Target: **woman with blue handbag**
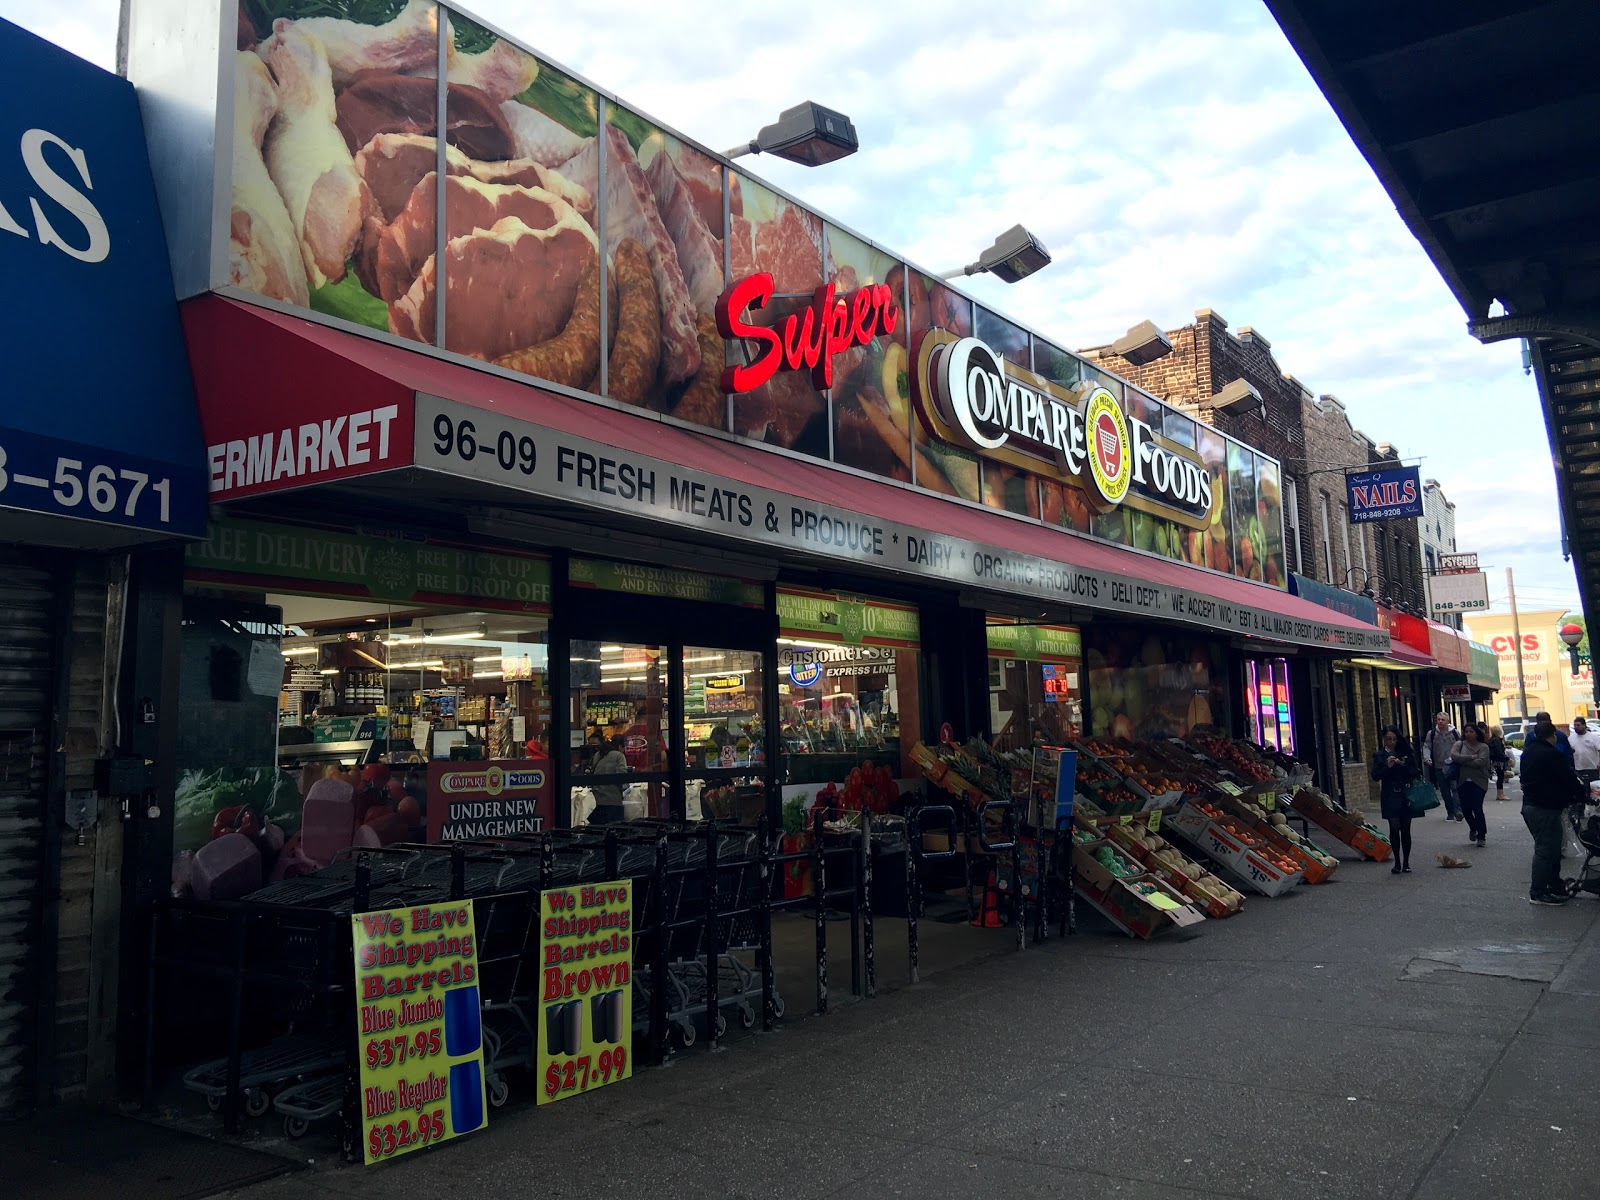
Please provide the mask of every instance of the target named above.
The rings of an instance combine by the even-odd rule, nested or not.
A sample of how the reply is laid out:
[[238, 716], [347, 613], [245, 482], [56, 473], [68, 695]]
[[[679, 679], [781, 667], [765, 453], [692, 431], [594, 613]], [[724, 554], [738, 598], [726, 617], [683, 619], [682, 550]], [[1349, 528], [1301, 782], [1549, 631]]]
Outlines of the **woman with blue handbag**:
[[1420, 778], [1410, 743], [1398, 729], [1391, 726], [1383, 731], [1381, 749], [1373, 756], [1370, 773], [1372, 780], [1380, 782], [1381, 815], [1388, 821], [1390, 842], [1394, 858], [1392, 873], [1410, 872], [1409, 859], [1412, 845], [1411, 824], [1414, 813], [1409, 790]]

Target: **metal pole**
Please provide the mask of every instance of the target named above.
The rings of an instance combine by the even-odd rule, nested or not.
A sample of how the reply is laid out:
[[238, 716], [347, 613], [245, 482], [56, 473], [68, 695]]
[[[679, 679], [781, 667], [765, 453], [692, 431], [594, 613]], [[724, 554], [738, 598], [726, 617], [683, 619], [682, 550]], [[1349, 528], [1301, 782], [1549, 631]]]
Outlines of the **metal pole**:
[[826, 854], [823, 842], [824, 832], [823, 812], [819, 809], [813, 811], [813, 851], [816, 992], [818, 1014], [825, 1014], [828, 1010], [828, 977], [826, 920], [827, 904], [826, 898], [827, 886]]
[[1512, 567], [1506, 567], [1506, 577], [1513, 628], [1513, 637], [1520, 704], [1520, 715], [1525, 718], [1529, 715], [1520, 630], [1520, 622], [1515, 595]]

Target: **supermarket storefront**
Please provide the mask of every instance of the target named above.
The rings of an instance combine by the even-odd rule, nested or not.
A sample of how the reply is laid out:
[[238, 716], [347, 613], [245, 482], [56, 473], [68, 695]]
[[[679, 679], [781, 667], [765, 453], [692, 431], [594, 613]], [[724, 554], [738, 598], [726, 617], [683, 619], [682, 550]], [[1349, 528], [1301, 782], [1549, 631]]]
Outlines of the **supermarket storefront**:
[[[423, 3], [424, 34], [386, 48], [390, 75], [341, 56], [390, 34], [265, 0], [250, 11], [275, 20], [269, 37], [226, 6], [175, 1], [134, 7], [129, 74], [161, 97], [149, 107], [209, 470], [211, 530], [186, 556], [179, 682], [173, 919], [194, 947], [201, 919], [236, 920], [235, 900], [336, 916], [423, 893], [366, 891], [375, 866], [451, 863], [443, 895], [467, 894], [471, 853], [524, 894], [558, 868], [551, 831], [580, 833], [559, 843], [623, 878], [650, 874], [656, 830], [678, 841], [794, 837], [828, 819], [904, 815], [961, 743], [980, 756], [1093, 737], [1104, 748], [1194, 735], [1260, 786], [1311, 741], [1310, 678], [1337, 657], [1388, 652], [1387, 632], [1287, 591], [1278, 462], [1141, 392], [481, 25]], [[219, 123], [215, 161], [163, 155], [195, 112], [219, 112], [201, 71], [188, 94], [150, 13], [178, 9], [219, 60], [236, 119]], [[293, 137], [275, 138], [273, 80], [298, 71], [336, 120], [314, 144], [325, 185], [306, 195]], [[200, 990], [167, 985], [158, 1053], [187, 1053], [219, 1027]], [[826, 941], [821, 858], [812, 883], [784, 863], [784, 896], [817, 907], [803, 934]], [[749, 926], [718, 927], [712, 903], [709, 938], [752, 937]], [[853, 920], [871, 892], [864, 871], [849, 905]], [[693, 1037], [695, 1010], [684, 1006], [674, 1027]], [[825, 953], [818, 950], [818, 1006], [826, 1003]], [[1231, 746], [1229, 735], [1264, 743], [1260, 756]], [[454, 113], [442, 140], [426, 114]], [[450, 61], [448, 93], [427, 72]]]

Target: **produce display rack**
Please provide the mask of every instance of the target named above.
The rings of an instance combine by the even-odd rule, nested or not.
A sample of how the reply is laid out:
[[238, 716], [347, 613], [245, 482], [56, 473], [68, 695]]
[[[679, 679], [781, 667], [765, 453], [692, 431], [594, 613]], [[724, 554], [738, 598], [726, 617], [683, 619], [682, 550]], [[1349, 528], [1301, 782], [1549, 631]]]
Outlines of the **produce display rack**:
[[1368, 822], [1360, 820], [1325, 793], [1309, 785], [1296, 789], [1291, 798], [1292, 809], [1303, 818], [1316, 824], [1329, 835], [1371, 861], [1383, 863], [1392, 857], [1392, 849], [1386, 835]]

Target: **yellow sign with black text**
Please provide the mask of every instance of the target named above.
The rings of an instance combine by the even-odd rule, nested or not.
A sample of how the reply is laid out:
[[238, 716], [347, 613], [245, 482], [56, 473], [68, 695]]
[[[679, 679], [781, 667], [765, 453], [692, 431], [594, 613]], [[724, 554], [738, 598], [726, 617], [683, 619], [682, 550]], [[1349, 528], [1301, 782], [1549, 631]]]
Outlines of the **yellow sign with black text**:
[[547, 1104], [631, 1077], [632, 1040], [633, 884], [627, 879], [598, 884], [544, 890], [541, 899], [539, 959], [541, 968], [536, 1075], [539, 1081], [538, 1104]]
[[487, 1126], [487, 1115], [476, 935], [471, 901], [353, 914], [352, 937], [358, 1018], [364, 1161], [368, 1166]]

